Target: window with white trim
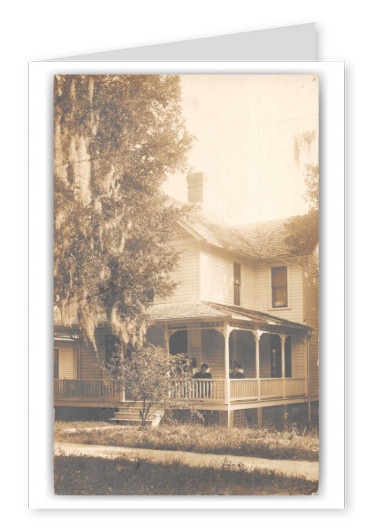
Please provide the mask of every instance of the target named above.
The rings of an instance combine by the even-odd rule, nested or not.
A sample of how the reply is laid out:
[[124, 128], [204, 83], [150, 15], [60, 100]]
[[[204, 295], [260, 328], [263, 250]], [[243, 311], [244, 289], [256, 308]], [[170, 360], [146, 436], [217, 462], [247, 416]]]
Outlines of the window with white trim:
[[272, 298], [272, 308], [282, 308], [288, 306], [288, 283], [287, 266], [281, 266], [277, 267], [271, 267], [271, 276]]

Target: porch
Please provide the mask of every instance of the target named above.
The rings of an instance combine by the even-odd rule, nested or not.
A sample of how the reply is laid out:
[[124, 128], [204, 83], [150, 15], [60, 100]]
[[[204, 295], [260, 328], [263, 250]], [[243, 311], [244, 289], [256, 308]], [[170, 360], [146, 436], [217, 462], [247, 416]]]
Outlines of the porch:
[[[226, 410], [243, 407], [249, 408], [306, 401], [308, 396], [308, 343], [310, 329], [302, 324], [291, 322], [242, 308], [197, 301], [191, 303], [167, 304], [152, 306], [147, 338], [150, 343], [165, 348], [170, 356], [184, 352], [191, 362], [192, 377], [204, 361], [209, 367], [211, 379], [192, 379], [183, 387], [176, 386], [171, 393], [176, 397], [188, 399], [196, 408]], [[76, 341], [75, 355], [61, 350], [54, 362], [57, 367], [54, 383], [54, 399], [57, 406], [71, 405], [116, 408], [125, 401], [126, 390], [119, 390], [114, 382], [103, 378], [101, 371], [96, 378], [91, 377], [95, 363], [93, 354]], [[110, 330], [103, 330], [100, 342], [103, 359], [107, 354], [107, 348], [112, 346]], [[235, 364], [241, 367], [241, 375], [234, 379], [231, 370]], [[89, 363], [90, 355], [93, 362]]]
[[[255, 402], [260, 403], [264, 401], [289, 399], [306, 396], [305, 378], [247, 378], [240, 380], [221, 379], [199, 380], [192, 380], [183, 386], [176, 386], [173, 392], [175, 398], [184, 398], [200, 406], [204, 402], [208, 404], [234, 404], [240, 402]], [[94, 402], [102, 406], [115, 407], [125, 401], [125, 392], [117, 388], [115, 383], [108, 380], [88, 380], [54, 379], [54, 397], [56, 405], [63, 405], [67, 402], [77, 402], [77, 406], [81, 403]]]

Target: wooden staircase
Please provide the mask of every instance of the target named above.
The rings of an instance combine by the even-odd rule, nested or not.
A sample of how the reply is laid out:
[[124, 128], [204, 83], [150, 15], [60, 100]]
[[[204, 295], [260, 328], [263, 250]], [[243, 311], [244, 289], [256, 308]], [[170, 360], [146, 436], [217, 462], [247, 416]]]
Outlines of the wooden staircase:
[[[119, 407], [115, 413], [114, 418], [110, 419], [112, 421], [117, 424], [128, 425], [136, 425], [141, 426], [141, 418], [139, 413], [140, 407], [136, 402], [124, 402], [124, 406]], [[146, 426], [158, 426], [165, 413], [164, 410], [158, 409], [150, 413], [146, 422]]]

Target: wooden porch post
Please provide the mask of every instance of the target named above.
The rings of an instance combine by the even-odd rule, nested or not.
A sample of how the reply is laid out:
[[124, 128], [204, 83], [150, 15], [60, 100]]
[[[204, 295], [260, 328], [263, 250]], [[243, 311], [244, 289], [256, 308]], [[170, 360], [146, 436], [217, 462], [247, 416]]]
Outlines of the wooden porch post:
[[256, 375], [258, 391], [258, 400], [260, 401], [261, 397], [260, 378], [260, 370], [259, 349], [259, 343], [262, 333], [260, 330], [256, 330], [254, 336], [255, 334], [255, 345], [256, 365]]
[[304, 339], [304, 364], [305, 384], [305, 396], [308, 396], [308, 341], [306, 336]]
[[[122, 387], [121, 385], [120, 398], [120, 402], [125, 402], [126, 400], [126, 392], [125, 385], [123, 385]], [[124, 352], [122, 350], [121, 358], [123, 362], [124, 359]]]
[[285, 341], [287, 336], [283, 334], [279, 334], [279, 335], [281, 342], [281, 364], [282, 374], [281, 374], [283, 381], [283, 398], [286, 398], [286, 389], [285, 368]]
[[230, 403], [230, 390], [229, 367], [229, 340], [230, 330], [227, 321], [224, 325], [223, 331], [224, 339], [224, 343], [225, 350], [224, 348], [225, 364], [225, 404], [229, 405]]
[[124, 402], [126, 401], [125, 396], [125, 387], [123, 387], [121, 392], [120, 395], [120, 402]]

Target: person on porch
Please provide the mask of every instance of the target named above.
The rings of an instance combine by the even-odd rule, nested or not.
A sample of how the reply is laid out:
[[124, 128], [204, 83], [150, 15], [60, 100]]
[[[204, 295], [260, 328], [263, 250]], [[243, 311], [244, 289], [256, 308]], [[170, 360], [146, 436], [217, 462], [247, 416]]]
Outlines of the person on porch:
[[[201, 379], [205, 380], [212, 379], [212, 375], [209, 371], [209, 367], [206, 363], [202, 363], [200, 367], [200, 371], [194, 374], [193, 379]], [[210, 398], [211, 390], [210, 388], [211, 386], [210, 382], [202, 382], [202, 384], [199, 384], [198, 387], [197, 392], [198, 398]]]
[[232, 379], [243, 379], [245, 378], [242, 367], [239, 364], [235, 363], [229, 376], [231, 380]]
[[193, 377], [193, 378], [198, 379], [212, 379], [212, 376], [210, 372], [209, 373], [209, 368], [207, 364], [206, 363], [202, 363], [200, 367], [200, 371], [195, 373]]

